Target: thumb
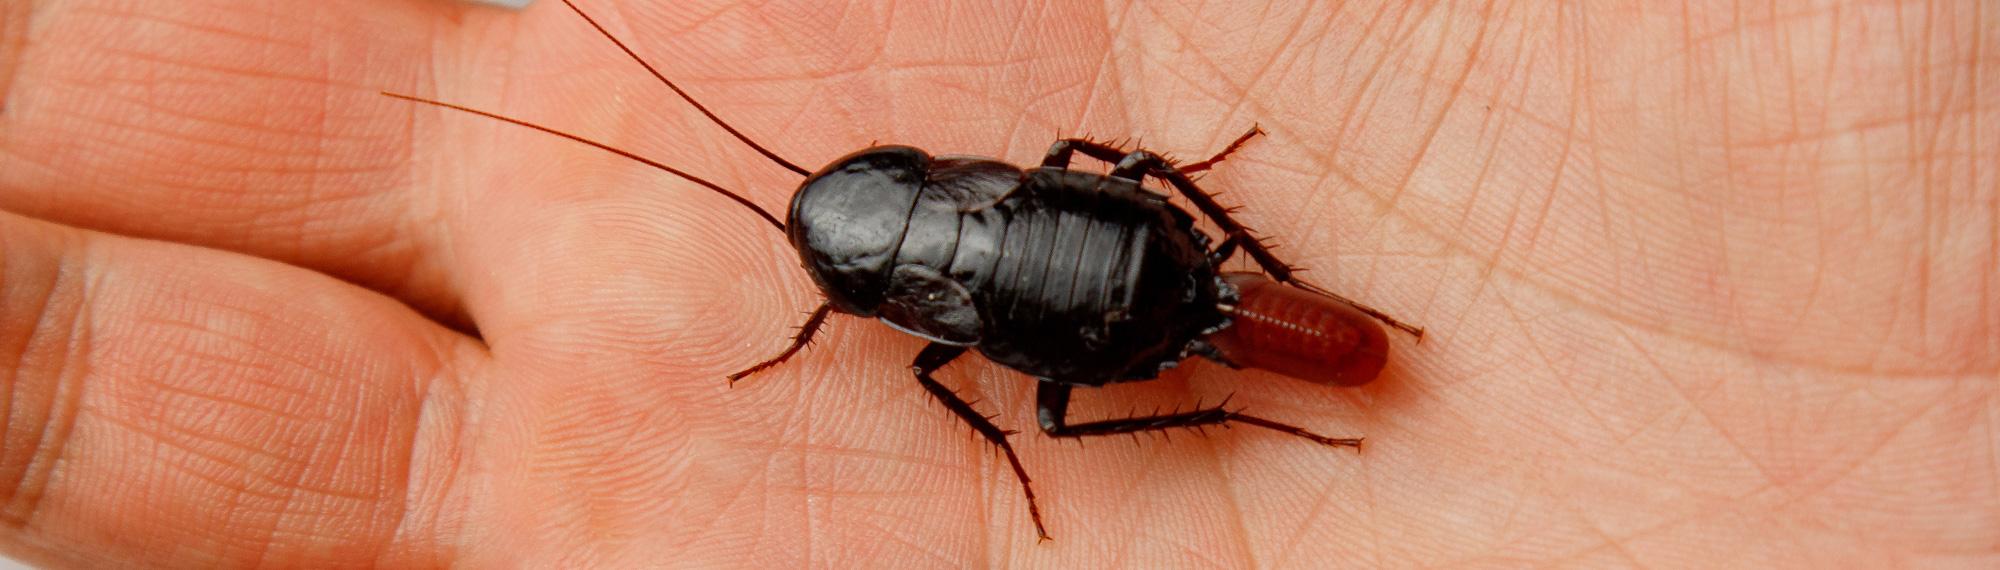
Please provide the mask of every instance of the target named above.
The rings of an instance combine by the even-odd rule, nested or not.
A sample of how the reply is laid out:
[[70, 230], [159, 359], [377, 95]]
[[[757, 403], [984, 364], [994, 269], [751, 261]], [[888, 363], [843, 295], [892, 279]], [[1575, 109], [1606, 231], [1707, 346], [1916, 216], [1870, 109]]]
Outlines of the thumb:
[[465, 395], [459, 371], [482, 354], [475, 344], [378, 295], [295, 267], [218, 251], [97, 234], [0, 213], [0, 389], [0, 550], [36, 563], [84, 567], [310, 565], [367, 560], [389, 563], [440, 564], [456, 531], [450, 524]]

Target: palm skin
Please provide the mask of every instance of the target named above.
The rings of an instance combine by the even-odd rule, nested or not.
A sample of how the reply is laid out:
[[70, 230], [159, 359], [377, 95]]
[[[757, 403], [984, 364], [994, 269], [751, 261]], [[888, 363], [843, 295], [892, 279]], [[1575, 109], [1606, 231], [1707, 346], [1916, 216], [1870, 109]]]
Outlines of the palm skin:
[[781, 237], [731, 202], [637, 164], [540, 133], [384, 98], [379, 89], [435, 96], [589, 136], [708, 177], [780, 213], [797, 180], [720, 133], [555, 2], [517, 13], [404, 0], [282, 5], [234, 0], [179, 3], [12, 0], [0, 17], [0, 354], [13, 362], [0, 473], [6, 551], [50, 566], [459, 565], [471, 567], [666, 566], [1795, 566], [1993, 565], [2000, 528], [1996, 192], [1995, 15], [1977, 2], [1837, 4], [1796, 14], [1719, 1], [1682, 6], [1574, 4], [968, 5], [679, 2], [582, 5], [744, 132], [810, 169], [876, 140], [1032, 164], [1058, 133], [1141, 137], [1146, 147], [1190, 158], [1207, 155], [1255, 122], [1269, 131], [1203, 180], [1320, 283], [1430, 329], [1422, 345], [1401, 337], [1382, 381], [1342, 391], [1199, 363], [1156, 382], [1078, 393], [1080, 419], [1221, 397], [1328, 435], [1367, 435], [1359, 455], [1249, 428], [1155, 441], [1059, 443], [1034, 432], [1028, 378], [969, 357], [939, 375], [1013, 430], [1056, 540], [1038, 545], [1007, 465], [915, 385], [907, 368], [922, 342], [856, 318], [835, 318], [812, 351], [729, 389], [722, 376], [774, 353], [817, 297]]

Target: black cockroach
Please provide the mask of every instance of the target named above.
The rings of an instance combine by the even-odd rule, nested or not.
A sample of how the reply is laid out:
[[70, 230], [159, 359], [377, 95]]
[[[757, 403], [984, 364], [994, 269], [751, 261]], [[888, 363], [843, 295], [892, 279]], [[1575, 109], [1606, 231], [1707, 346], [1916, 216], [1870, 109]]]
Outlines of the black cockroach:
[[[1422, 330], [1300, 280], [1289, 266], [1188, 177], [1215, 165], [1260, 131], [1254, 128], [1207, 161], [1180, 166], [1144, 149], [1130, 152], [1083, 138], [1056, 141], [1038, 168], [1025, 169], [983, 157], [935, 157], [909, 146], [874, 146], [838, 159], [816, 173], [804, 170], [734, 130], [568, 0], [569, 8], [719, 127], [777, 164], [803, 176], [784, 223], [742, 196], [681, 170], [584, 138], [530, 123], [443, 102], [386, 92], [391, 97], [467, 112], [561, 136], [641, 162], [703, 186], [748, 208], [787, 235], [824, 298], [781, 354], [727, 377], [730, 383], [781, 363], [806, 346], [832, 312], [871, 317], [930, 342], [911, 364], [921, 386], [1004, 453], [1023, 489], [1039, 539], [1048, 539], [1027, 473], [1002, 430], [930, 375], [974, 347], [994, 361], [1037, 378], [1038, 425], [1049, 436], [1069, 438], [1238, 423], [1271, 429], [1330, 446], [1359, 447], [1361, 439], [1331, 438], [1219, 405], [1185, 412], [1076, 423], [1066, 417], [1072, 388], [1151, 379], [1189, 356], [1202, 356], [1235, 367], [1253, 367], [1323, 384], [1356, 385], [1373, 380], [1386, 361], [1388, 346], [1377, 320], [1422, 338]], [[1225, 238], [1214, 248], [1189, 214], [1141, 185], [1147, 177], [1163, 180], [1218, 226]], [[1223, 273], [1217, 268], [1241, 249], [1264, 273]], [[1115, 165], [1107, 175], [1068, 169], [1077, 153]]]

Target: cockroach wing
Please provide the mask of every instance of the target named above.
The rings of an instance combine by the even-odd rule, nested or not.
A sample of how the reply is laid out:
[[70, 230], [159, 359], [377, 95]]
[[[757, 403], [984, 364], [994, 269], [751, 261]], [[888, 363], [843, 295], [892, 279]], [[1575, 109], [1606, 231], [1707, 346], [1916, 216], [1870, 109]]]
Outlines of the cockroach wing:
[[1283, 284], [1256, 273], [1229, 273], [1223, 277], [1239, 291], [1239, 302], [1226, 310], [1232, 324], [1206, 338], [1224, 360], [1239, 366], [1266, 370], [1314, 383], [1347, 386], [1366, 384], [1377, 376], [1388, 358], [1387, 338], [1379, 324], [1355, 308], [1337, 300]]
[[936, 342], [961, 346], [976, 344], [980, 340], [983, 324], [971, 294], [964, 286], [930, 267], [913, 264], [905, 264], [897, 267], [892, 274], [887, 295], [876, 313], [880, 320], [902, 331]]
[[940, 156], [933, 160], [925, 185], [925, 192], [931, 197], [953, 205], [957, 212], [975, 212], [994, 206], [1020, 187], [1024, 174], [1019, 168], [989, 159], [959, 156]]

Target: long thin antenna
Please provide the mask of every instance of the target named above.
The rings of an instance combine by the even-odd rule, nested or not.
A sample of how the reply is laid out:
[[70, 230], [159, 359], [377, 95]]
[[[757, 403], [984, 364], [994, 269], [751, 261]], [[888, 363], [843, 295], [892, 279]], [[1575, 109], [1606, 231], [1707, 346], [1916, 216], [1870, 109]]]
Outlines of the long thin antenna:
[[725, 122], [666, 77], [569, 0], [562, 0], [562, 2], [625, 53], [682, 98], [716, 124], [733, 136], [767, 158], [801, 176], [811, 176], [810, 172], [783, 158], [755, 142]]
[[708, 181], [675, 168], [605, 144], [536, 124], [454, 104], [407, 95], [383, 91], [382, 95], [408, 101], [436, 106], [481, 116], [525, 127], [572, 140], [640, 162], [697, 184], [726, 197], [752, 210], [782, 232], [786, 226], [771, 214], [744, 197]]

